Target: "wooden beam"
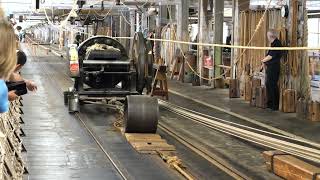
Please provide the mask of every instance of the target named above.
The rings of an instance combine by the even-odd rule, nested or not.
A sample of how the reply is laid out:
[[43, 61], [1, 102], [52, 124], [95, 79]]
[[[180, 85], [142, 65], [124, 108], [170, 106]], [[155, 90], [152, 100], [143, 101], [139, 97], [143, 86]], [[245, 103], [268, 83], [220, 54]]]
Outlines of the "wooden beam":
[[[213, 30], [214, 38], [214, 43], [219, 44], [223, 44], [223, 33], [224, 13], [224, 1], [219, 0], [215, 0], [213, 1], [214, 11], [214, 26]], [[216, 65], [214, 71], [214, 77], [216, 78], [222, 75], [222, 69], [217, 65], [221, 65], [222, 63], [222, 48], [220, 47], [215, 47], [214, 50], [214, 64]], [[212, 86], [214, 86], [214, 80], [212, 83]]]
[[267, 168], [268, 170], [281, 177], [288, 180], [303, 180], [307, 179], [314, 180], [320, 180], [320, 168], [307, 163], [292, 156], [278, 151], [267, 151], [263, 152], [263, 154], [264, 159], [265, 157]]
[[[198, 42], [201, 43], [207, 43], [209, 39], [209, 35], [208, 18], [208, 0], [199, 0], [199, 14], [198, 12], [199, 25]], [[202, 77], [204, 76], [204, 72], [203, 63], [204, 53], [205, 47], [203, 46], [198, 46], [198, 72], [200, 75]], [[200, 84], [203, 85], [204, 81], [202, 80], [204, 79], [200, 78]]]
[[[177, 6], [177, 20], [178, 18], [177, 25], [177, 39], [183, 41], [189, 41], [188, 24], [189, 26], [189, 6], [190, 0], [180, 0], [178, 5]], [[188, 45], [182, 45], [180, 44], [183, 51], [184, 51], [185, 54], [187, 50], [188, 52]], [[172, 18], [174, 18], [173, 16]]]
[[[231, 33], [232, 39], [232, 45], [240, 45], [240, 38], [239, 40], [240, 35], [239, 31], [240, 27], [240, 15], [239, 0], [232, 0], [232, 35]], [[239, 52], [239, 50], [237, 49], [232, 48], [231, 57], [231, 66], [232, 64], [231, 75], [232, 79], [235, 79], [236, 77], [236, 66], [235, 62]]]

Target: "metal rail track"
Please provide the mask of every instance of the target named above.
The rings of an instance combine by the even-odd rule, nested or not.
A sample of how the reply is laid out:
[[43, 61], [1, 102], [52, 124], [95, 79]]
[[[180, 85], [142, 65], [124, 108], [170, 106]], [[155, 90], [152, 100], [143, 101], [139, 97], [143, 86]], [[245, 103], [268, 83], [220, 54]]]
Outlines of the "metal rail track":
[[231, 166], [231, 165], [220, 157], [213, 153], [200, 146], [195, 146], [196, 142], [195, 144], [193, 140], [183, 137], [177, 134], [174, 130], [160, 122], [159, 121], [158, 128], [160, 129], [164, 132], [166, 133], [185, 146], [212, 164], [227, 174], [235, 179], [240, 179], [238, 180], [245, 179], [245, 180], [252, 179], [247, 176]]
[[[108, 152], [107, 152], [99, 141], [98, 139], [91, 130], [86, 124], [84, 120], [81, 118], [80, 113], [75, 113], [75, 117], [81, 122], [83, 126], [87, 131], [96, 143], [98, 146], [102, 151], [111, 163], [112, 165], [116, 170], [123, 180], [128, 180], [129, 178], [125, 176], [125, 175], [119, 167], [112, 158]], [[39, 65], [42, 67], [44, 75], [48, 77], [51, 82], [55, 84], [57, 89], [60, 93], [59, 93], [62, 97], [63, 95], [63, 91], [61, 88], [53, 78], [47, 73], [49, 72], [46, 66], [42, 65]], [[66, 72], [65, 74], [64, 72], [63, 75], [67, 76]], [[29, 48], [28, 50], [27, 49], [29, 55]]]
[[99, 141], [92, 131], [91, 130], [86, 124], [82, 118], [81, 119], [80, 113], [75, 113], [75, 116], [80, 120], [82, 124], [94, 140], [96, 143], [106, 156], [115, 168], [121, 177], [122, 179], [127, 180], [128, 180], [128, 179], [119, 167], [112, 158], [110, 154], [105, 150], [103, 146]]
[[282, 137], [282, 139], [269, 136], [258, 131], [258, 132], [251, 129], [246, 129], [242, 127], [237, 126], [228, 124], [225, 122], [221, 119], [203, 114], [184, 108], [178, 106], [161, 100], [159, 100], [160, 105], [169, 111], [193, 121], [204, 126], [217, 131], [239, 138], [244, 140], [250, 142], [269, 148], [276, 149], [303, 158], [319, 163], [320, 163], [320, 150], [317, 145], [318, 144], [303, 142], [307, 144], [303, 145], [297, 144], [297, 142], [302, 142], [299, 140], [295, 140], [291, 138], [287, 137]]

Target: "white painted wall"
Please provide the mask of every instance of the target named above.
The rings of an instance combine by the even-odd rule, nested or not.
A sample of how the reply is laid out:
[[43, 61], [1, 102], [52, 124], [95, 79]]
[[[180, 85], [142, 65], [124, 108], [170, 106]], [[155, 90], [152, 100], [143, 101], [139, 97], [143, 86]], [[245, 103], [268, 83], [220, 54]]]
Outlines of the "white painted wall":
[[313, 18], [308, 20], [308, 29], [309, 33], [308, 40], [309, 38], [308, 42], [308, 46], [311, 47], [319, 47], [320, 45], [320, 19], [318, 18]]

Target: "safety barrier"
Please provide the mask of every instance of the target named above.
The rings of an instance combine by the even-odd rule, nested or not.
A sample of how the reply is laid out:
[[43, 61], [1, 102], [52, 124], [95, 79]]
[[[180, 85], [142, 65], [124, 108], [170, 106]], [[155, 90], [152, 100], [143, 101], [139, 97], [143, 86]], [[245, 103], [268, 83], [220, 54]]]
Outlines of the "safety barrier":
[[22, 107], [22, 103], [20, 98], [10, 103], [10, 107], [8, 112], [0, 114], [0, 179], [13, 180], [18, 180], [23, 179], [23, 174], [27, 172], [25, 165], [25, 163], [22, 158], [22, 151], [25, 150], [21, 138], [24, 134], [21, 128], [21, 124], [23, 123], [21, 116], [23, 114]]

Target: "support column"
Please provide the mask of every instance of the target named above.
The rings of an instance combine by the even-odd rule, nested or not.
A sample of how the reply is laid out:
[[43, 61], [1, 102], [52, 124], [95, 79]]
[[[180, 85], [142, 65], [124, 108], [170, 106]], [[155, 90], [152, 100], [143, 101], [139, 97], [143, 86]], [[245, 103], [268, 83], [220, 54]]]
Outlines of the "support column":
[[[232, 35], [232, 45], [240, 45], [240, 34], [239, 30], [240, 24], [240, 11], [244, 11], [249, 9], [250, 5], [250, 0], [233, 0], [232, 3], [232, 23], [233, 25], [232, 30], [233, 28]], [[231, 63], [232, 67], [231, 74], [231, 78], [241, 78], [236, 75], [237, 70], [237, 66], [235, 63], [238, 58], [240, 50], [232, 48], [231, 55]]]
[[[239, 31], [239, 25], [240, 27], [239, 20], [239, 13], [240, 15], [239, 8], [239, 0], [232, 0], [232, 31], [231, 36], [232, 41], [231, 44], [234, 45], [239, 45], [240, 40], [239, 37], [240, 36]], [[231, 78], [234, 79], [236, 78], [236, 66], [235, 62], [238, 55], [238, 49], [231, 48], [231, 69], [232, 67], [230, 74]]]
[[[207, 43], [209, 39], [209, 35], [208, 16], [208, 10], [207, 12], [208, 6], [208, 0], [199, 0], [199, 10], [198, 15], [199, 23], [198, 21], [199, 26], [198, 41], [200, 43]], [[206, 47], [202, 46], [198, 46], [198, 72], [201, 77], [203, 77], [204, 77], [204, 70], [203, 63], [204, 55], [204, 50], [210, 50]], [[203, 85], [204, 81], [202, 78], [200, 78], [200, 84]]]
[[[126, 35], [125, 36], [126, 32], [126, 23], [124, 17], [125, 19], [125, 12], [122, 12], [122, 16], [120, 16], [120, 24], [119, 35], [117, 36], [121, 37], [125, 37]], [[119, 39], [119, 41], [124, 47], [125, 45], [125, 40], [123, 39]]]
[[[168, 12], [167, 10], [167, 6], [165, 5], [161, 5], [161, 2], [159, 5], [158, 13], [159, 12], [156, 23], [156, 32], [155, 34], [156, 38], [161, 39], [161, 31], [163, 26], [166, 25], [167, 21]], [[157, 41], [155, 43], [154, 52], [155, 60], [157, 60], [161, 58], [161, 42]]]
[[[306, 0], [293, 0], [289, 2], [290, 11], [287, 24], [290, 46], [307, 47], [308, 45], [308, 27], [307, 23], [308, 21], [306, 5]], [[309, 67], [307, 51], [297, 51], [295, 52], [289, 52], [293, 58], [293, 62], [291, 66], [291, 76], [289, 81], [291, 85], [287, 88], [293, 88], [297, 90], [298, 98], [302, 98], [308, 101], [311, 97], [311, 92], [309, 74]], [[292, 57], [291, 60], [292, 62]]]
[[[190, 0], [180, 0], [178, 5], [177, 6], [177, 19], [179, 19], [179, 21], [177, 21], [177, 39], [181, 41], [189, 41], [190, 38], [189, 37], [188, 27], [189, 23], [189, 8]], [[187, 45], [179, 44], [179, 45], [185, 54], [189, 49], [189, 45]], [[172, 18], [174, 18], [173, 16]]]
[[134, 10], [135, 11], [130, 11], [130, 25], [131, 23], [130, 30], [130, 37], [133, 37], [136, 31], [136, 11]]
[[166, 25], [168, 20], [168, 14], [167, 5], [161, 5], [161, 3], [160, 3], [158, 11], [159, 12], [158, 15], [157, 25], [158, 27]]
[[148, 13], [146, 9], [142, 9], [143, 11], [142, 15], [141, 16], [141, 30], [146, 36], [145, 32], [146, 33], [148, 29]]
[[[120, 37], [129, 37], [131, 34], [131, 32], [127, 30], [131, 28], [129, 22], [130, 21], [129, 18], [130, 18], [129, 15], [129, 11], [125, 11], [121, 13], [123, 14], [122, 15], [120, 21], [121, 19], [120, 24]], [[131, 49], [129, 47], [130, 43], [129, 45], [129, 40], [127, 39], [120, 39], [120, 41], [127, 50]]]
[[[177, 15], [178, 5], [170, 5], [169, 8], [170, 6], [169, 10], [170, 8], [170, 12], [169, 12], [171, 16], [172, 22], [170, 23], [176, 23], [177, 21]], [[188, 0], [183, 3], [189, 3], [189, 0]]]
[[[224, 1], [219, 0], [215, 0], [213, 1], [214, 5], [214, 9], [213, 7], [214, 15], [214, 26], [213, 30], [214, 38], [214, 43], [217, 44], [223, 44], [223, 34], [224, 14]], [[215, 47], [214, 50], [214, 77], [216, 78], [220, 76], [221, 76], [222, 72], [221, 67], [216, 66], [218, 65], [222, 65], [222, 48], [220, 47]], [[212, 86], [214, 86], [214, 82], [212, 82]]]

